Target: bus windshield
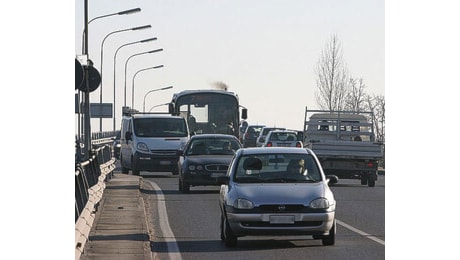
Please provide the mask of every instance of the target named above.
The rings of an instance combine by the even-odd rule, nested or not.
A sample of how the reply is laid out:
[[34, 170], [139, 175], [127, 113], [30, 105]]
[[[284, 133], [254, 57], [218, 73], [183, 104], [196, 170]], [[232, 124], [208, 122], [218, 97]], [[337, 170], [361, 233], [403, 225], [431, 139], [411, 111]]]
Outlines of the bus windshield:
[[189, 126], [191, 132], [195, 132], [197, 134], [214, 133], [227, 134], [238, 136], [239, 110], [238, 98], [235, 94], [228, 92], [216, 92], [196, 91], [178, 95], [174, 105], [175, 113], [187, 119]]

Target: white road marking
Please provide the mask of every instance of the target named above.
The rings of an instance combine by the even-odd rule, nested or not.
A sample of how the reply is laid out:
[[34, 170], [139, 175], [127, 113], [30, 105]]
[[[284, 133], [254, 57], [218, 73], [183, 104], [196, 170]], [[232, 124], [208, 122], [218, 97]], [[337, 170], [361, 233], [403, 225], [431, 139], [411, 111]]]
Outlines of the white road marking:
[[149, 180], [143, 180], [149, 182], [156, 191], [157, 193], [157, 208], [158, 210], [160, 227], [166, 244], [168, 249], [169, 259], [174, 260], [180, 260], [182, 259], [179, 248], [176, 241], [175, 236], [170, 227], [167, 212], [165, 203], [165, 199], [161, 189], [157, 184]]
[[369, 234], [362, 231], [356, 228], [337, 219], [336, 220], [337, 224], [338, 224], [352, 231], [368, 238], [382, 245], [385, 245], [385, 241], [382, 240]]

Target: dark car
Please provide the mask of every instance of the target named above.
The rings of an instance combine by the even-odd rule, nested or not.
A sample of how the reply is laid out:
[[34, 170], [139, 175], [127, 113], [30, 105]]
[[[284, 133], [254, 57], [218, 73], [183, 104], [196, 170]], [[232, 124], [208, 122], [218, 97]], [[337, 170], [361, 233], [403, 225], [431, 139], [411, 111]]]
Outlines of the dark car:
[[256, 145], [256, 141], [261, 131], [265, 126], [266, 125], [248, 125], [244, 134], [243, 135], [243, 143], [242, 141], [243, 147], [255, 147]]
[[242, 147], [238, 139], [234, 135], [214, 134], [201, 134], [192, 136], [186, 145], [183, 151], [179, 151], [179, 191], [186, 193], [190, 192], [190, 186], [218, 186], [216, 180], [218, 176], [224, 176], [227, 172], [228, 166], [236, 151]]
[[114, 157], [117, 159], [121, 158], [120, 157], [120, 153], [121, 145], [120, 141], [121, 133], [122, 132], [118, 131], [114, 140], [113, 145], [113, 149]]

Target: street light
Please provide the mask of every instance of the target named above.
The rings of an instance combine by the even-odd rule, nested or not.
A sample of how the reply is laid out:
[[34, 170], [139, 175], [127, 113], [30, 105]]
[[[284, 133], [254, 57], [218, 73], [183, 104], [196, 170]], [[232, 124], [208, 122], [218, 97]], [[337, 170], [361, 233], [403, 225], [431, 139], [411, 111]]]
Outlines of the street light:
[[154, 108], [167, 105], [171, 104], [169, 103], [162, 103], [164, 104], [159, 104], [151, 107], [149, 111], [150, 113]]
[[134, 54], [129, 57], [128, 58], [125, 63], [125, 76], [124, 93], [124, 107], [126, 107], [126, 92], [127, 88], [126, 87], [127, 69], [127, 65], [130, 59], [136, 56], [142, 55], [145, 54], [153, 53], [161, 51], [163, 51], [163, 49], [157, 49], [153, 50], [145, 52]]
[[[97, 19], [103, 18], [116, 15], [124, 15], [136, 13], [141, 11], [141, 8], [133, 8], [135, 9], [131, 9], [114, 13], [104, 15], [96, 17], [92, 19], [87, 22], [87, 25], [93, 21]], [[86, 44], [82, 44], [83, 48], [82, 53], [85, 54], [85, 50], [87, 55], [88, 55], [87, 49], [87, 45]], [[83, 33], [83, 37], [82, 38], [84, 43], [87, 37], [86, 33], [85, 33], [87, 29], [84, 29]], [[86, 37], [85, 36], [86, 34]]]
[[[102, 98], [103, 94], [102, 89], [103, 83], [102, 85], [103, 79], [102, 75], [103, 61], [103, 46], [105, 41], [109, 36], [114, 34], [117, 33], [128, 31], [133, 31], [146, 29], [151, 28], [151, 25], [143, 25], [145, 26], [141, 26], [125, 29], [117, 30], [110, 33], [105, 36], [101, 44], [101, 57], [100, 74], [101, 78], [100, 93], [100, 104], [102, 107]], [[102, 117], [100, 117], [100, 132], [102, 132]]]
[[115, 118], [116, 110], [116, 87], [115, 82], [116, 62], [116, 56], [119, 50], [123, 47], [138, 43], [143, 43], [152, 41], [158, 39], [155, 37], [151, 38], [145, 39], [144, 40], [127, 43], [122, 45], [115, 51], [114, 58], [113, 80], [113, 104], [113, 131], [115, 131], [116, 127], [116, 116]]
[[[88, 21], [88, 15], [87, 0], [85, 0], [84, 5], [84, 29], [82, 37], [82, 50], [83, 48], [82, 54], [86, 55], [88, 62], [89, 60], [88, 43], [88, 39], [89, 23], [97, 19], [98, 19], [114, 15], [120, 15], [136, 13], [142, 10], [139, 8], [131, 9], [119, 12], [96, 17]], [[91, 142], [90, 109], [90, 98], [89, 91], [86, 91], [83, 98], [84, 102], [84, 128], [85, 144], [86, 152], [83, 159], [89, 159], [89, 154], [91, 150]], [[88, 73], [85, 73], [85, 81], [88, 89], [89, 83], [89, 78]]]
[[167, 86], [169, 87], [165, 87], [158, 89], [151, 90], [147, 92], [144, 96], [143, 105], [143, 112], [145, 112], [145, 100], [147, 95], [152, 92], [163, 90], [170, 89], [174, 87], [172, 86]]
[[164, 65], [157, 65], [159, 66], [151, 67], [143, 69], [140, 70], [135, 73], [132, 80], [132, 103], [131, 105], [133, 109], [134, 107], [134, 80], [137, 74], [143, 71], [149, 70], [151, 69], [155, 69], [164, 67]]

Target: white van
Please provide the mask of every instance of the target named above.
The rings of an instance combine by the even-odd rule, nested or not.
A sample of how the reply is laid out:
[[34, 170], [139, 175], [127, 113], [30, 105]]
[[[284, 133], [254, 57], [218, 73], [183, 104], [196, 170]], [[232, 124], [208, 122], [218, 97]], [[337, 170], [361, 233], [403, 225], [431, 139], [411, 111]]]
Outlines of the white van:
[[121, 141], [120, 161], [123, 173], [128, 173], [130, 169], [133, 175], [139, 175], [140, 171], [158, 172], [165, 171], [171, 171], [174, 175], [178, 175], [178, 150], [182, 150], [189, 138], [189, 133], [188, 126], [184, 118], [179, 116], [172, 116], [168, 114], [156, 114], [132, 114], [129, 116], [124, 116], [122, 120], [121, 135], [120, 143]]

